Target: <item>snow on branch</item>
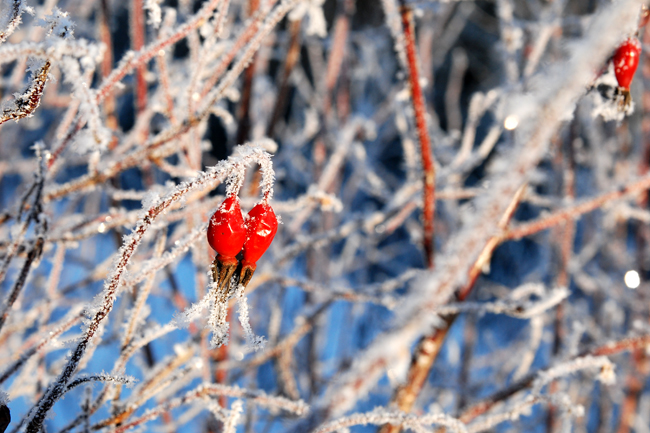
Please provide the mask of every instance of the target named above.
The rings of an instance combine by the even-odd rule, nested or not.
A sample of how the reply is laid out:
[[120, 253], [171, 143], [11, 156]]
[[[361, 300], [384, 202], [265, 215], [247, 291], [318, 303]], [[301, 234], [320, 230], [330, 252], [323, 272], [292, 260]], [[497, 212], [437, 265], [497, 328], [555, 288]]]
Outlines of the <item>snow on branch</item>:
[[240, 284], [235, 295], [237, 301], [239, 317], [239, 320], [245, 335], [247, 347], [248, 350], [252, 350], [256, 352], [263, 349], [265, 347], [266, 341], [264, 337], [255, 335], [250, 324], [249, 309], [244, 291], [244, 286]]
[[52, 61], [60, 60], [63, 56], [69, 56], [74, 58], [81, 59], [84, 63], [89, 62], [96, 63], [103, 56], [105, 49], [104, 44], [93, 44], [84, 39], [74, 40], [57, 38], [55, 39], [49, 39], [43, 42], [34, 42], [26, 41], [18, 44], [4, 45], [0, 46], [0, 63], [7, 63], [22, 58], [30, 57], [42, 59], [49, 59]]
[[329, 433], [339, 431], [346, 428], [358, 425], [376, 425], [380, 426], [388, 423], [419, 432], [429, 431], [424, 427], [434, 425], [447, 427], [451, 433], [467, 433], [468, 431], [465, 425], [459, 420], [445, 414], [430, 414], [419, 416], [409, 414], [399, 411], [391, 411], [381, 408], [375, 408], [373, 411], [355, 414], [326, 423], [313, 431], [313, 433]]
[[216, 384], [203, 384], [192, 390], [186, 393], [182, 396], [165, 402], [154, 408], [147, 411], [141, 416], [116, 428], [114, 433], [121, 433], [141, 425], [177, 407], [208, 397], [224, 396], [236, 398], [244, 399], [251, 403], [270, 409], [280, 409], [299, 416], [306, 414], [310, 408], [303, 400], [293, 401], [282, 397], [272, 396], [260, 391], [248, 390], [236, 387], [232, 387]]
[[75, 379], [68, 384], [65, 391], [69, 391], [76, 387], [85, 383], [92, 382], [110, 382], [123, 384], [128, 386], [132, 386], [136, 381], [136, 379], [130, 376], [114, 376], [107, 374], [103, 373], [98, 375], [86, 375], [80, 376]]
[[[200, 10], [186, 23], [180, 26], [167, 36], [163, 36], [151, 44], [144, 47], [136, 53], [131, 51], [127, 52], [112, 73], [104, 79], [96, 93], [96, 102], [100, 103], [107, 97], [115, 85], [134, 69], [144, 64], [158, 55], [160, 51], [166, 49], [187, 36], [192, 31], [202, 24], [203, 22], [218, 5], [221, 0], [210, 0], [204, 4]], [[155, 2], [148, 0], [147, 6]]]
[[441, 315], [449, 315], [470, 312], [482, 314], [486, 313], [501, 314], [505, 314], [514, 317], [525, 319], [529, 319], [539, 315], [556, 306], [570, 295], [569, 291], [565, 288], [559, 288], [550, 291], [541, 299], [537, 301], [527, 300], [507, 300], [488, 303], [476, 303], [472, 302], [454, 303], [449, 303], [434, 310], [435, 313]]
[[0, 44], [6, 41], [8, 37], [12, 35], [21, 23], [22, 19], [22, 14], [25, 12], [32, 14], [34, 13], [33, 8], [24, 5], [23, 0], [3, 0], [0, 4], [3, 11], [0, 17], [0, 26], [4, 29], [0, 31]]

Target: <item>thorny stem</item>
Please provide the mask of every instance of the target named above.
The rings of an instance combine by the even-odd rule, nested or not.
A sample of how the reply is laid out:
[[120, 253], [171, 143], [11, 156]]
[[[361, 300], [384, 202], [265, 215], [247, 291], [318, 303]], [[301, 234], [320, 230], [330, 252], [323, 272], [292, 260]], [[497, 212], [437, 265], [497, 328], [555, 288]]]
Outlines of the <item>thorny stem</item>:
[[167, 37], [161, 38], [140, 50], [136, 53], [129, 54], [121, 61], [119, 66], [104, 80], [97, 92], [96, 101], [99, 105], [108, 95], [116, 83], [117, 83], [135, 68], [146, 65], [147, 62], [155, 57], [162, 50], [166, 49], [187, 36], [192, 31], [200, 26], [209, 15], [218, 5], [221, 0], [211, 0], [202, 7], [189, 22], [180, 26], [176, 31]]
[[[192, 31], [199, 27], [209, 15], [218, 5], [221, 0], [209, 0], [193, 17], [190, 21], [180, 26], [170, 35], [162, 37], [149, 45], [142, 48], [137, 52], [129, 52], [122, 59], [117, 67], [111, 72], [109, 76], [105, 77], [97, 90], [95, 94], [95, 103], [100, 104], [111, 95], [114, 87], [118, 83], [128, 74], [134, 69], [146, 68], [146, 63], [177, 42], [185, 38]], [[83, 125], [80, 119], [76, 119], [73, 126], [70, 129], [62, 142], [52, 155], [49, 162], [49, 166], [53, 165], [56, 159], [67, 146], [78, 132], [82, 129]], [[179, 134], [186, 132], [181, 126], [175, 125], [173, 128], [182, 130]], [[186, 122], [190, 124], [195, 124], [195, 119], [190, 118]]]
[[17, 299], [27, 280], [28, 275], [31, 268], [34, 263], [41, 255], [44, 242], [44, 232], [37, 239], [34, 245], [29, 252], [17, 279], [2, 308], [2, 312], [0, 315], [0, 330], [2, 329], [9, 315], [11, 308]]
[[[583, 214], [597, 209], [610, 201], [647, 190], [650, 186], [650, 175], [639, 180], [616, 191], [605, 194], [577, 205], [572, 206], [530, 223], [523, 224], [513, 229], [507, 229], [503, 223], [511, 219], [517, 207], [512, 205], [519, 202], [523, 197], [524, 187], [520, 188], [499, 225], [504, 231], [504, 235], [492, 237], [470, 270], [468, 284], [458, 292], [458, 298], [461, 302], [468, 296], [482, 269], [488, 263], [493, 251], [498, 245], [506, 240], [517, 239], [551, 227]], [[455, 318], [454, 316], [445, 318], [445, 325], [430, 335], [423, 338], [419, 344], [415, 353], [420, 355], [423, 368], [429, 370], [435, 360], [449, 329]], [[404, 401], [406, 405], [415, 401], [413, 394], [419, 392], [418, 382], [423, 374], [410, 370], [407, 383], [396, 395], [402, 394], [402, 398], [396, 398], [396, 401]], [[392, 427], [385, 426], [381, 433], [393, 432]], [[414, 356], [411, 369], [418, 365], [418, 357]], [[593, 355], [601, 355], [605, 353], [593, 353]], [[401, 410], [406, 410], [399, 406]]]
[[[15, 256], [21, 250], [23, 237], [26, 232], [34, 214], [31, 211], [29, 215], [21, 224], [20, 230], [16, 233], [12, 242], [8, 243], [3, 262], [0, 266], [0, 282], [4, 281], [11, 262]], [[37, 176], [35, 180], [27, 191], [23, 196], [18, 210], [16, 216], [16, 218], [19, 222], [27, 205], [27, 201], [34, 191], [37, 190], [37, 195], [42, 194], [43, 183], [43, 179]]]
[[[131, 42], [133, 50], [137, 52], [143, 48], [145, 43], [145, 25], [143, 4], [142, 0], [131, 0], [131, 12], [132, 16], [130, 28], [131, 32]], [[146, 62], [141, 62], [136, 68], [136, 81], [135, 85], [136, 105], [137, 115], [139, 115], [145, 110], [147, 102], [147, 85], [145, 80], [146, 66]]]
[[405, 0], [400, 0], [400, 10], [405, 43], [409, 81], [417, 131], [421, 154], [423, 171], [423, 213], [424, 237], [423, 241], [427, 266], [432, 269], [434, 265], [434, 231], [435, 209], [435, 168], [432, 151], [432, 146], [428, 131], [426, 105], [420, 84], [415, 36], [413, 13], [410, 7], [406, 5]]

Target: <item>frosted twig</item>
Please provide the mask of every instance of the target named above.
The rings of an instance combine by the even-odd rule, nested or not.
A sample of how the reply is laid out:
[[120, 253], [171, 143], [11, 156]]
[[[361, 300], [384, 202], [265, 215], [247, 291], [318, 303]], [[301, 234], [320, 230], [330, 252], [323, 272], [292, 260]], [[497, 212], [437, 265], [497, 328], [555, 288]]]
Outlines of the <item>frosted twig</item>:
[[236, 433], [236, 428], [240, 418], [243, 412], [243, 401], [238, 399], [233, 402], [229, 411], [226, 419], [223, 426], [223, 433]]
[[293, 401], [280, 397], [270, 396], [260, 391], [254, 391], [233, 387], [229, 387], [217, 384], [203, 384], [193, 390], [188, 392], [181, 397], [173, 399], [163, 403], [157, 407], [149, 410], [139, 417], [116, 428], [114, 433], [121, 433], [131, 429], [156, 418], [163, 413], [175, 408], [206, 396], [218, 396], [222, 395], [237, 398], [243, 398], [252, 403], [265, 407], [275, 409], [281, 409], [299, 415], [303, 415], [310, 409], [302, 400]]
[[487, 416], [473, 423], [468, 429], [468, 433], [476, 433], [487, 430], [504, 422], [517, 420], [524, 414], [534, 405], [548, 400], [543, 396], [529, 396], [529, 397], [512, 409], [508, 411]]
[[549, 228], [568, 220], [593, 211], [603, 206], [608, 203], [633, 195], [642, 193], [650, 187], [650, 176], [645, 176], [637, 180], [632, 181], [620, 187], [615, 190], [601, 195], [594, 198], [583, 201], [554, 212], [551, 214], [532, 221], [527, 223], [521, 224], [507, 230], [502, 236], [503, 240], [519, 239]]
[[585, 369], [601, 369], [597, 378], [607, 384], [611, 383], [615, 377], [612, 363], [605, 356], [633, 350], [647, 346], [650, 342], [650, 336], [646, 335], [638, 337], [634, 337], [596, 347], [585, 351], [580, 355], [557, 366], [544, 370], [531, 373], [519, 380], [489, 397], [469, 407], [462, 413], [460, 419], [467, 424], [476, 417], [485, 413], [497, 404], [507, 399], [517, 393], [532, 386], [536, 386], [537, 394], [546, 384], [555, 379]]
[[45, 333], [46, 337], [42, 338], [39, 342], [24, 352], [20, 356], [15, 362], [4, 369], [0, 374], [0, 384], [4, 383], [7, 379], [28, 361], [31, 357], [37, 353], [47, 345], [73, 326], [80, 321], [83, 315], [81, 308], [77, 308], [76, 311], [73, 311], [56, 324], [50, 328], [50, 331]]
[[447, 427], [451, 432], [458, 433], [467, 433], [468, 431], [465, 425], [459, 420], [445, 414], [429, 414], [421, 416], [412, 415], [397, 411], [388, 411], [382, 408], [377, 408], [370, 412], [354, 414], [346, 417], [331, 421], [313, 431], [313, 433], [329, 433], [349, 427], [357, 425], [382, 425], [388, 423], [406, 428], [414, 429], [425, 426], [436, 425]]
[[569, 361], [560, 364], [542, 372], [538, 373], [537, 377], [532, 384], [532, 391], [533, 395], [540, 395], [542, 388], [554, 380], [583, 370], [596, 370], [606, 373], [600, 376], [601, 380], [610, 384], [614, 382], [614, 366], [610, 360], [604, 356], [594, 356], [588, 355], [583, 357], [579, 357]]
[[[131, 315], [126, 325], [121, 344], [123, 349], [129, 344], [136, 329], [136, 324], [140, 321], [139, 317], [148, 297], [154, 282], [154, 273], [149, 273], [146, 280], [139, 290], [131, 312]], [[162, 255], [167, 237], [165, 232], [156, 240], [156, 244], [154, 250], [154, 256], [153, 260], [157, 259]]]
[[44, 171], [45, 173], [43, 148], [41, 143], [37, 143], [34, 147], [36, 154], [38, 166], [35, 176], [34, 185], [34, 197], [31, 210], [24, 223], [21, 224], [19, 234], [11, 247], [10, 252], [5, 259], [0, 270], [0, 281], [2, 281], [7, 271], [10, 262], [30, 222], [32, 221], [36, 222], [35, 234], [37, 238], [28, 253], [22, 268], [12, 288], [9, 292], [0, 309], [0, 331], [5, 324], [11, 309], [26, 282], [29, 273], [34, 263], [40, 258], [45, 240], [48, 227], [47, 219], [42, 212], [42, 194], [44, 182]]
[[25, 117], [31, 117], [40, 104], [41, 99], [48, 76], [51, 65], [50, 61], [46, 60], [44, 64], [39, 70], [35, 72], [30, 84], [24, 92], [16, 97], [13, 102], [13, 106], [6, 106], [2, 108], [2, 113], [0, 116], [0, 124], [13, 120], [17, 121]]
[[261, 25], [259, 30], [246, 46], [240, 58], [223, 77], [216, 88], [205, 95], [205, 101], [202, 105], [200, 111], [206, 114], [210, 109], [218, 100], [222, 98], [226, 90], [233, 84], [236, 79], [243, 71], [250, 61], [253, 55], [258, 49], [263, 40], [273, 29], [280, 20], [291, 10], [298, 0], [283, 0], [267, 17]]
[[433, 310], [436, 314], [445, 315], [459, 314], [467, 312], [482, 313], [504, 314], [523, 319], [529, 319], [535, 317], [556, 306], [570, 295], [569, 291], [565, 288], [560, 288], [551, 291], [546, 297], [536, 302], [516, 302], [500, 301], [489, 303], [472, 303], [468, 302], [458, 303], [450, 303]]
[[116, 83], [138, 66], [144, 65], [161, 51], [181, 40], [202, 23], [217, 6], [221, 0], [211, 0], [204, 4], [202, 8], [186, 23], [180, 26], [168, 36], [160, 38], [149, 45], [144, 47], [136, 53], [130, 52], [125, 55], [118, 65], [109, 76], [105, 78], [97, 91], [96, 102], [99, 103], [106, 98]]
[[247, 349], [252, 350], [256, 352], [265, 348], [266, 341], [264, 337], [255, 335], [250, 325], [250, 322], [248, 306], [246, 298], [244, 294], [245, 287], [240, 284], [235, 294], [237, 301], [239, 317], [239, 321], [243, 329], [246, 340]]
[[[271, 8], [275, 4], [277, 0], [270, 0], [266, 5], [265, 9], [258, 10], [249, 22], [248, 25], [235, 41], [228, 53], [223, 56], [221, 61], [214, 70], [211, 76], [206, 82], [203, 87], [200, 94], [200, 98], [203, 99], [217, 83], [222, 77], [227, 68], [233, 60], [242, 50], [251, 39], [258, 31], [267, 12], [266, 8]], [[219, 23], [217, 23], [217, 27], [215, 27], [215, 31], [220, 32]], [[230, 0], [225, 0], [228, 4]]]
[[8, 45], [0, 46], [0, 63], [7, 63], [21, 58], [28, 57], [36, 58], [51, 61], [49, 62], [57, 61], [64, 57], [96, 59], [102, 55], [104, 46], [92, 44], [85, 40], [71, 40], [55, 39], [57, 40], [40, 43], [30, 42], [25, 42], [15, 45]]
[[[24, 12], [33, 13], [33, 9], [24, 5], [22, 0], [11, 0], [11, 11], [8, 17], [6, 18], [8, 22], [6, 23], [3, 22], [4, 29], [0, 31], [0, 44], [6, 41], [9, 36], [11, 36], [21, 23], [22, 19], [22, 15]], [[7, 5], [8, 1], [4, 1], [5, 5]]]
[[195, 229], [180, 240], [176, 241], [174, 248], [167, 252], [163, 253], [161, 257], [155, 257], [144, 263], [138, 273], [126, 278], [124, 284], [130, 286], [137, 284], [143, 281], [149, 276], [169, 265], [175, 260], [179, 258], [185, 253], [197, 242], [204, 237], [204, 234], [207, 229], [207, 223]]
[[393, 308], [396, 304], [396, 299], [385, 293], [402, 286], [406, 280], [413, 278], [413, 274], [408, 274], [389, 281], [379, 287], [374, 286], [368, 287], [350, 289], [345, 287], [329, 287], [320, 285], [312, 281], [304, 281], [291, 278], [278, 276], [273, 279], [284, 286], [297, 286], [306, 291], [323, 294], [328, 293], [332, 299], [339, 299], [354, 302], [369, 302], [384, 306], [388, 308]]
[[80, 376], [74, 380], [69, 383], [66, 388], [66, 392], [78, 386], [88, 382], [111, 382], [124, 384], [128, 385], [132, 385], [135, 381], [134, 377], [126, 376], [114, 376], [107, 374], [98, 374], [100, 375]]

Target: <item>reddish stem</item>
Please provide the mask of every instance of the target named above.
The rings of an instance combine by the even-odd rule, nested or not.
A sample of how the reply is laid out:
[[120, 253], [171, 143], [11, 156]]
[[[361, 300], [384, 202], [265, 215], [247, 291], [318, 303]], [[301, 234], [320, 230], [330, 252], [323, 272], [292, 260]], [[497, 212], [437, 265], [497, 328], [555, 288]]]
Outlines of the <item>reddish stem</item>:
[[405, 43], [409, 80], [416, 125], [420, 146], [423, 170], [424, 195], [423, 200], [424, 249], [427, 265], [431, 270], [434, 266], [434, 229], [435, 207], [435, 168], [433, 160], [432, 146], [428, 132], [426, 117], [426, 106], [419, 80], [419, 75], [415, 37], [413, 14], [412, 10], [401, 0], [401, 13]]
[[[110, 12], [108, 0], [101, 0], [101, 9], [99, 25], [100, 40], [105, 44], [106, 50], [101, 65], [102, 80], [109, 76], [113, 68], [113, 49], [110, 28]], [[104, 105], [104, 108], [106, 116], [106, 123], [107, 127], [113, 130], [116, 130], [118, 126], [117, 119], [115, 115], [115, 99], [112, 93], [107, 95]]]
[[[144, 13], [142, 0], [132, 0], [132, 12], [131, 33], [131, 46], [134, 51], [139, 51], [144, 47], [145, 41], [145, 30]], [[146, 69], [147, 71], [146, 63], [142, 62], [137, 66], [136, 71], [135, 93], [136, 99], [136, 108], [138, 116], [145, 110], [147, 102], [147, 87], [145, 79]]]

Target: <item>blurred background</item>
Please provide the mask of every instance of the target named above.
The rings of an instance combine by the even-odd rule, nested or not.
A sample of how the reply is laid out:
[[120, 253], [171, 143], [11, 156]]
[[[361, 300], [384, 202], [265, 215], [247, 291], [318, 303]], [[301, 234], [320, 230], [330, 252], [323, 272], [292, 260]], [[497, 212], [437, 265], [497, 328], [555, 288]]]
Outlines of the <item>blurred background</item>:
[[[108, 431], [287, 432], [507, 431], [650, 432], [648, 275], [650, 271], [648, 191], [650, 75], [642, 2], [594, 0], [395, 1], [347, 0], [57, 0], [36, 1], [2, 0], [0, 11], [1, 116], [0, 133], [0, 403], [7, 395], [12, 421], [6, 431]], [[213, 301], [210, 266], [216, 256], [204, 237], [208, 220], [224, 199], [227, 177], [245, 175], [239, 195], [244, 214], [261, 199], [259, 152], [269, 152], [275, 177], [271, 204], [282, 223], [245, 293], [251, 330], [267, 342], [258, 352], [247, 343], [241, 299], [229, 301], [230, 343], [211, 348]], [[641, 41], [640, 62], [630, 89], [632, 104], [626, 106], [610, 58], [627, 37]]]

